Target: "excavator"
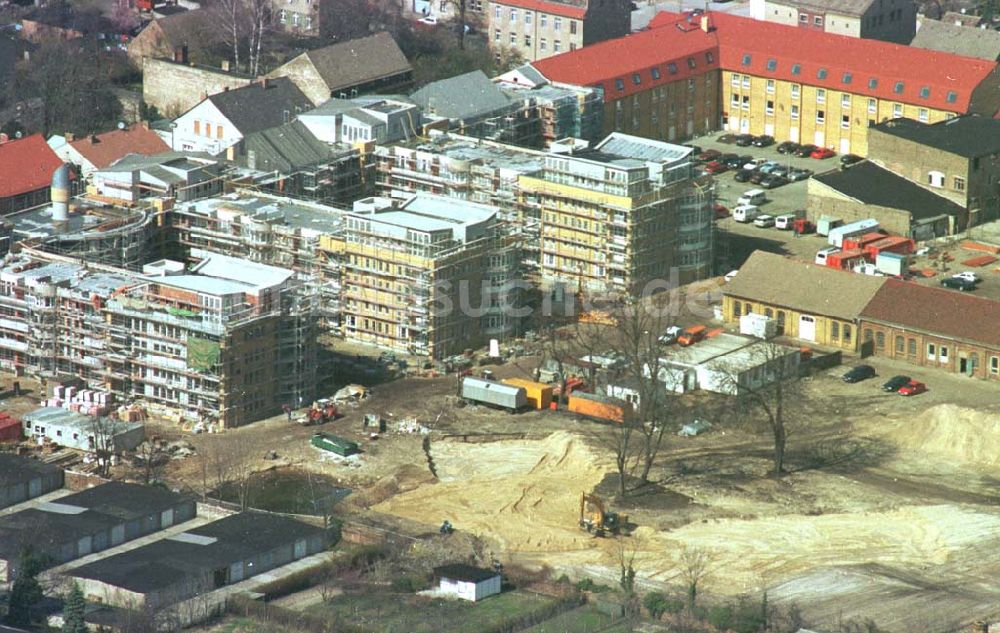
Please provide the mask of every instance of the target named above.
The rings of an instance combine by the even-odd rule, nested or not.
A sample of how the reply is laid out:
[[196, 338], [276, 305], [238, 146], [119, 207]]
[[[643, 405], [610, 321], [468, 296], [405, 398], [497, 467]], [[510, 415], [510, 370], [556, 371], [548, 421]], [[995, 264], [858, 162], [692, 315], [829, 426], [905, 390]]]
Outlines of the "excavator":
[[625, 531], [628, 523], [628, 515], [605, 510], [604, 503], [597, 495], [581, 493], [579, 526], [598, 537], [604, 537], [609, 533], [617, 535]]

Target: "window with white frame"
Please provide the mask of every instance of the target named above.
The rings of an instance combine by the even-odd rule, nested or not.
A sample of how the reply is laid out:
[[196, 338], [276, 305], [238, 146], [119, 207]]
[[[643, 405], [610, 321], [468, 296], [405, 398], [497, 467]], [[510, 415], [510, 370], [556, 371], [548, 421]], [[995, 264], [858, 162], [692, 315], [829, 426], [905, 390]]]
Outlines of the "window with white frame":
[[960, 191], [964, 192], [966, 189], [966, 182], [965, 178], [956, 176], [953, 180], [954, 188], [956, 191]]
[[515, 8], [511, 8], [510, 11], [510, 21], [513, 23], [517, 21], [517, 9]]
[[800, 99], [800, 84], [791, 84], [791, 99]]
[[798, 120], [799, 116], [799, 106], [795, 104], [791, 105], [791, 119], [794, 120]]
[[494, 13], [496, 21], [497, 20], [501, 20], [502, 18], [502, 12], [503, 10], [501, 6], [497, 5], [494, 9]]
[[825, 103], [826, 91], [820, 88], [816, 90], [816, 103]]
[[525, 11], [525, 24], [529, 25], [532, 24], [533, 18], [533, 12], [531, 11]]
[[561, 41], [557, 39], [553, 41], [553, 51], [557, 53], [561, 51]]
[[842, 119], [841, 124], [842, 129], [849, 129], [850, 125], [850, 116], [848, 115], [842, 115]]
[[867, 112], [873, 114], [877, 112], [877, 103], [876, 99], [869, 98], [867, 104]]
[[989, 369], [990, 373], [995, 375], [1000, 374], [1000, 356], [992, 356], [990, 358]]
[[731, 107], [737, 110], [740, 106], [740, 96], [735, 93], [731, 95]]
[[949, 358], [949, 350], [947, 346], [941, 345], [939, 351], [939, 361], [943, 363], [948, 362]]
[[553, 28], [558, 31], [561, 30], [562, 26], [562, 18], [557, 16], [553, 18]]
[[929, 119], [929, 113], [928, 109], [924, 108], [918, 108], [918, 121], [926, 123]]
[[547, 28], [547, 14], [542, 13], [544, 14], [540, 14], [539, 18], [540, 26], [543, 28]]
[[819, 124], [825, 124], [825, 111], [821, 110], [817, 110], [816, 115], [816, 123]]
[[944, 173], [937, 171], [930, 171], [928, 174], [928, 185], [935, 187], [943, 187], [944, 185], [945, 176]]
[[850, 108], [851, 104], [851, 98], [849, 94], [842, 94], [841, 103], [842, 108]]
[[546, 51], [547, 49], [547, 42], [546, 38], [540, 38], [539, 43], [539, 50], [542, 51]]
[[903, 108], [902, 104], [896, 103], [893, 106], [893, 118], [899, 118], [903, 116]]
[[731, 86], [737, 89], [740, 85], [740, 77], [737, 73], [733, 73], [731, 77]]
[[936, 360], [937, 357], [935, 344], [929, 343], [927, 346], [927, 360]]
[[766, 85], [766, 92], [769, 93], [773, 94], [775, 91], [775, 81], [772, 79], [768, 79]]
[[765, 106], [765, 113], [768, 115], [774, 115], [774, 100], [767, 100]]
[[751, 84], [751, 79], [749, 75], [743, 75], [742, 78], [742, 87], [745, 88], [750, 88]]

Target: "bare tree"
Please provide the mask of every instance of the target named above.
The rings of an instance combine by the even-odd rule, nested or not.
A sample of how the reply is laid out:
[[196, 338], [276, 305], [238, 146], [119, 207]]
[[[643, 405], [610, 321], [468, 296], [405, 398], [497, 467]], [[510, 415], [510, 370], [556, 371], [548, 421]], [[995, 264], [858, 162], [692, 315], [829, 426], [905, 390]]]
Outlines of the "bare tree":
[[240, 49], [247, 36], [247, 20], [244, 10], [244, 0], [213, 0], [210, 8], [218, 19], [225, 43], [232, 49], [232, 60], [236, 70], [240, 69]]
[[689, 548], [685, 547], [680, 556], [681, 571], [686, 586], [687, 602], [688, 610], [693, 613], [696, 605], [699, 584], [707, 575], [713, 559], [709, 553], [699, 548]]
[[235, 430], [228, 433], [209, 438], [199, 450], [202, 478], [203, 494], [229, 486], [233, 491], [241, 510], [247, 510], [253, 476], [256, 470], [257, 451], [248, 435]]
[[[254, 76], [260, 75], [263, 41], [272, 23], [272, 9], [271, 0], [213, 0], [212, 11], [218, 19], [223, 39], [232, 52], [232, 60], [236, 69], [243, 69], [242, 60], [246, 59], [245, 71]], [[245, 49], [245, 56], [240, 53]]]
[[785, 472], [785, 459], [787, 440], [790, 429], [798, 418], [795, 405], [802, 400], [799, 396], [803, 387], [799, 367], [800, 351], [771, 341], [758, 342], [747, 357], [752, 369], [745, 365], [721, 365], [717, 368], [723, 372], [722, 383], [736, 399], [735, 411], [739, 414], [756, 411], [761, 414], [762, 420], [746, 417], [752, 422], [761, 421], [773, 439], [773, 475], [780, 478]]
[[631, 598], [635, 592], [635, 581], [636, 575], [635, 562], [640, 546], [639, 538], [635, 536], [629, 537], [619, 534], [616, 538], [616, 552], [620, 575], [619, 578], [619, 584], [627, 598]]
[[151, 438], [139, 445], [136, 449], [134, 458], [136, 465], [140, 468], [142, 477], [143, 483], [150, 484], [160, 479], [166, 465], [170, 458], [166, 451], [164, 450], [161, 442]]
[[246, 9], [251, 22], [249, 51], [249, 71], [252, 76], [257, 76], [261, 72], [260, 64], [262, 52], [262, 42], [271, 25], [271, 0], [244, 0]]

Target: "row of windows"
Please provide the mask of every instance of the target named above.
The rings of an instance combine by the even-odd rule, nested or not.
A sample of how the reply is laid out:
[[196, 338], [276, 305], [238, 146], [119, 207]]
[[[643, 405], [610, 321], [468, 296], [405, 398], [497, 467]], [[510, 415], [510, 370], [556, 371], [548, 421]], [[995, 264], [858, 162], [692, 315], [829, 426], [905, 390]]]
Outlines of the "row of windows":
[[[828, 68], [821, 67], [816, 70], [816, 79], [822, 81], [827, 80], [829, 75]], [[898, 94], [903, 94], [906, 87], [905, 82], [897, 80], [893, 85], [893, 93]], [[777, 59], [769, 58], [766, 63], [766, 69], [771, 72], [777, 71], [779, 64]], [[844, 72], [841, 76], [841, 84], [850, 85], [853, 81], [853, 72]], [[921, 86], [918, 93], [920, 98], [929, 99], [931, 95], [931, 88], [927, 86]], [[745, 53], [742, 58], [742, 66], [747, 67], [751, 66], [753, 54]], [[791, 74], [797, 76], [801, 75], [803, 65], [796, 63], [791, 65]], [[879, 83], [879, 78], [871, 77], [868, 81], [868, 90], [876, 90]], [[946, 97], [947, 102], [952, 103], [957, 102], [957, 92], [948, 90]]]
[[[658, 81], [662, 79], [663, 75], [660, 67], [654, 67], [649, 70], [652, 81]], [[675, 75], [679, 73], [679, 68], [676, 62], [668, 62], [665, 67], [668, 75]], [[698, 61], [694, 56], [686, 58], [685, 63], [688, 69], [693, 70], [698, 69]], [[638, 86], [642, 85], [643, 77], [641, 72], [632, 73], [631, 80], [634, 86]], [[619, 78], [614, 81], [617, 91], [624, 91], [625, 87], [625, 79]], [[704, 60], [706, 64], [713, 64], [715, 60], [712, 52], [704, 52]], [[693, 83], [693, 78], [688, 81]]]
[[[731, 108], [735, 109], [750, 110], [751, 104], [749, 95], [743, 95], [731, 94]], [[929, 110], [925, 108], [918, 108], [918, 120], [925, 123], [929, 121]], [[893, 104], [893, 118], [899, 118], [903, 116], [903, 104]], [[795, 120], [799, 119], [799, 106], [791, 103], [790, 107], [791, 119]], [[765, 115], [773, 115], [775, 106], [773, 100], [766, 100]], [[868, 113], [873, 114], [877, 113], [877, 101], [869, 98]], [[846, 128], [850, 127], [850, 114], [843, 114], [841, 118], [842, 127]], [[825, 110], [817, 110], [816, 117], [817, 123], [825, 123]], [[849, 96], [845, 95], [846, 101], [842, 99], [842, 107], [849, 107]], [[817, 99], [817, 103], [825, 103], [825, 99]], [[870, 119], [869, 124], [875, 124]]]
[[[533, 24], [534, 15], [534, 11], [526, 10], [524, 13], [524, 24], [529, 25]], [[494, 8], [494, 16], [496, 20], [503, 20], [504, 7], [497, 5]], [[510, 8], [509, 13], [509, 20], [512, 24], [518, 21], [518, 8]], [[544, 13], [539, 13], [539, 26], [546, 29], [548, 25], [548, 15]], [[553, 28], [558, 31], [562, 29], [562, 18], [559, 16], [553, 16]], [[571, 35], [576, 34], [578, 27], [578, 21], [574, 20], [568, 20]]]
[[[945, 187], [945, 176], [942, 172], [934, 171], [928, 172], [928, 185], [935, 187]], [[960, 192], [964, 192], [966, 189], [966, 181], [964, 177], [955, 176], [953, 179], [953, 189]]]
[[[204, 136], [210, 138], [212, 137], [213, 129], [213, 125], [209, 122], [205, 122], [204, 127]], [[201, 121], [195, 120], [193, 124], [193, 130], [195, 135], [202, 135], [202, 130]], [[224, 135], [224, 130], [222, 125], [216, 125], [215, 130], [217, 139], [222, 139]]]
[[[539, 38], [538, 45], [539, 51], [544, 52], [548, 51], [548, 42], [547, 38]], [[562, 45], [561, 40], [552, 40], [552, 52], [557, 53], [562, 52]], [[509, 42], [510, 46], [518, 46], [518, 34], [512, 31], [509, 35]], [[500, 43], [502, 40], [502, 33], [500, 29], [496, 29], [494, 33], [494, 42]], [[532, 35], [524, 35], [524, 47], [532, 47]], [[570, 50], [575, 50], [576, 46], [575, 43], [570, 43]]]

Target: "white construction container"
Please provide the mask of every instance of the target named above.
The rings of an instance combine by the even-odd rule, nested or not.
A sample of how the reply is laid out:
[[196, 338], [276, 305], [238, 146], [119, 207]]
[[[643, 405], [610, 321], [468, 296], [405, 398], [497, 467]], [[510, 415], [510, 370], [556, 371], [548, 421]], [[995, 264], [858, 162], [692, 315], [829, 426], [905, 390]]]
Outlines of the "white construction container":
[[748, 313], [740, 317], [739, 325], [740, 327], [740, 334], [752, 336], [759, 338], [766, 339], [774, 337], [777, 332], [777, 322], [772, 318], [765, 315], [754, 313]]
[[828, 234], [828, 243], [842, 249], [844, 239], [855, 236], [878, 231], [879, 227], [879, 221], [872, 219], [866, 219], [847, 224], [831, 229]]
[[882, 252], [877, 255], [875, 265], [876, 269], [883, 274], [897, 276], [903, 276], [907, 273], [909, 266], [909, 258], [907, 255], [888, 252]]
[[823, 236], [828, 236], [831, 230], [844, 224], [841, 219], [823, 215], [818, 219], [816, 230], [817, 234]]

